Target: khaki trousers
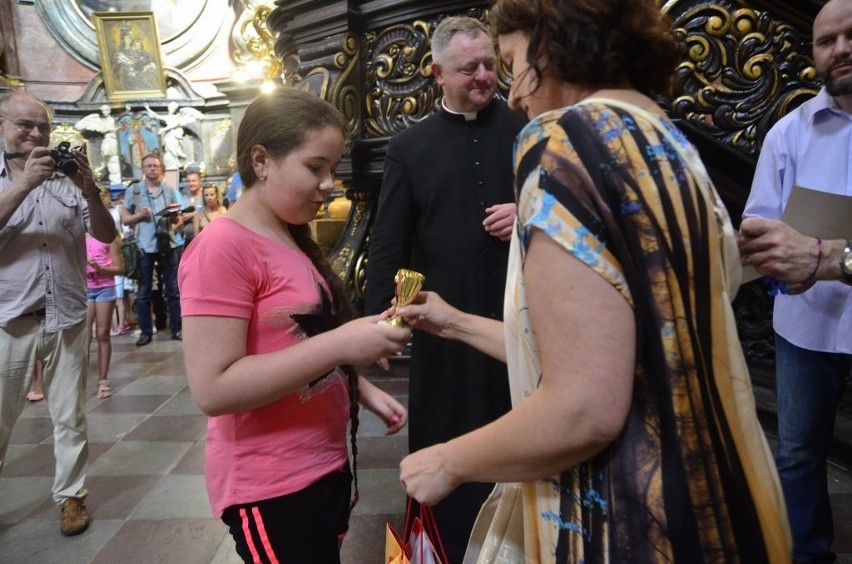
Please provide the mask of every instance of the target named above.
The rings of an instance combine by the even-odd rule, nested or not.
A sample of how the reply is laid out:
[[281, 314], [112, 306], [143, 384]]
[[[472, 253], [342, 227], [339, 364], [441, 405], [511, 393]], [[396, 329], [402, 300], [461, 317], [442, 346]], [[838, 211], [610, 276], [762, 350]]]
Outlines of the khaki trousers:
[[25, 317], [11, 320], [5, 328], [0, 327], [0, 472], [3, 467], [13, 427], [26, 405], [26, 397], [36, 366], [36, 360], [41, 360], [44, 394], [53, 425], [54, 452], [56, 461], [55, 479], [52, 491], [57, 504], [69, 497], [84, 497], [87, 493], [84, 486], [88, 455], [88, 446], [85, 407], [86, 372], [88, 355], [85, 319], [71, 327], [52, 333], [44, 332], [44, 318]]

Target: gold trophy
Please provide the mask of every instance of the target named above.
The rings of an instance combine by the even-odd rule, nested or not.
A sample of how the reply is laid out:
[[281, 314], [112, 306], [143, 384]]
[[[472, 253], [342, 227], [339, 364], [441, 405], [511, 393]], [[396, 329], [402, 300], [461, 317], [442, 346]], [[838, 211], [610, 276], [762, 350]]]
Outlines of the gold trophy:
[[[414, 300], [421, 288], [425, 280], [425, 276], [418, 272], [406, 269], [399, 269], [394, 278], [396, 289], [396, 307], [400, 308], [409, 304]], [[393, 327], [405, 327], [405, 322], [401, 316], [395, 315], [386, 320], [387, 324]]]

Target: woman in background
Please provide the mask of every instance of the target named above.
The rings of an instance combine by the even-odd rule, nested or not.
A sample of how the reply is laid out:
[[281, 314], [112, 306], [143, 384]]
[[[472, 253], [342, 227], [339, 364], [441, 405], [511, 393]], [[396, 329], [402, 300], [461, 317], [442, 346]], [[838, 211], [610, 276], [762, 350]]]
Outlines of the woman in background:
[[196, 236], [210, 223], [216, 219], [226, 216], [227, 208], [223, 205], [220, 193], [217, 184], [207, 183], [202, 188], [202, 194], [203, 204], [200, 210], [196, 210], [193, 219], [194, 236]]
[[390, 434], [398, 431], [408, 419], [404, 406], [357, 374], [353, 366], [367, 365], [404, 348], [411, 331], [378, 324], [379, 316], [353, 320], [342, 282], [310, 235], [309, 224], [334, 188], [333, 174], [344, 153], [348, 123], [334, 107], [312, 95], [291, 88], [261, 96], [248, 107], [238, 131], [237, 151], [238, 167], [247, 188], [225, 217], [210, 224], [184, 253], [179, 272], [185, 359], [191, 395], [209, 417], [205, 457], [205, 474], [213, 512], [228, 525], [239, 555], [247, 562], [339, 562], [339, 546], [349, 526], [351, 480], [346, 437], [349, 424], [354, 459], [359, 403], [380, 417]]
[[789, 532], [777, 474], [759, 423], [729, 300], [736, 294], [738, 258], [730, 222], [696, 152], [652, 99], [667, 92], [678, 52], [669, 29], [655, 4], [647, 0], [496, 0], [489, 14], [502, 57], [514, 76], [509, 105], [524, 110], [532, 120], [517, 138], [515, 160], [518, 213], [509, 266], [504, 323], [459, 312], [430, 292], [399, 312], [424, 330], [466, 342], [508, 362], [514, 409], [496, 422], [451, 441], [412, 453], [401, 462], [401, 480], [409, 495], [431, 505], [463, 482], [521, 482], [520, 486], [504, 486], [495, 511], [492, 523], [481, 513], [468, 554], [486, 561], [497, 551], [507, 561], [548, 562], [789, 562]]

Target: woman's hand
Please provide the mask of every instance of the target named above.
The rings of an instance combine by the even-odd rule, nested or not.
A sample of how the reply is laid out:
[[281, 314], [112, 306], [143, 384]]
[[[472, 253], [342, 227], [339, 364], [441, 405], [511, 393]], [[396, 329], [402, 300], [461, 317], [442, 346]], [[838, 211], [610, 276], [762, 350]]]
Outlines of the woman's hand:
[[506, 362], [506, 348], [502, 322], [489, 318], [465, 313], [448, 304], [436, 292], [419, 292], [413, 303], [398, 309], [395, 314], [402, 316], [408, 326], [428, 332], [442, 338], [460, 341], [502, 362]]
[[400, 464], [400, 481], [407, 494], [424, 505], [431, 506], [441, 501], [460, 484], [448, 474], [446, 469], [444, 444], [438, 444], [415, 452], [405, 457]]
[[412, 303], [395, 311], [396, 315], [402, 316], [407, 324], [412, 327], [423, 330], [443, 338], [452, 339], [456, 338], [455, 331], [451, 325], [461, 312], [447, 303], [437, 293], [426, 291], [428, 292], [420, 292]]
[[374, 385], [362, 376], [359, 376], [359, 401], [364, 407], [378, 416], [386, 425], [385, 435], [391, 435], [397, 433], [406, 425], [408, 417], [408, 413], [405, 407], [401, 404], [392, 396], [383, 390]]

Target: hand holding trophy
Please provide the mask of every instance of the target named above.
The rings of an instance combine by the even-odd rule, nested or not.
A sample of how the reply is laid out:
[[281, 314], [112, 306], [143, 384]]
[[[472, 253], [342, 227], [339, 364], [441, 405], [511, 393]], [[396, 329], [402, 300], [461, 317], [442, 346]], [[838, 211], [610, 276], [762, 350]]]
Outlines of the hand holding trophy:
[[[396, 289], [396, 307], [401, 308], [411, 303], [415, 298], [419, 292], [425, 280], [425, 276], [418, 272], [406, 269], [399, 269], [394, 278]], [[395, 315], [386, 320], [387, 324], [393, 327], [405, 327], [406, 325], [404, 320], [401, 316]]]

